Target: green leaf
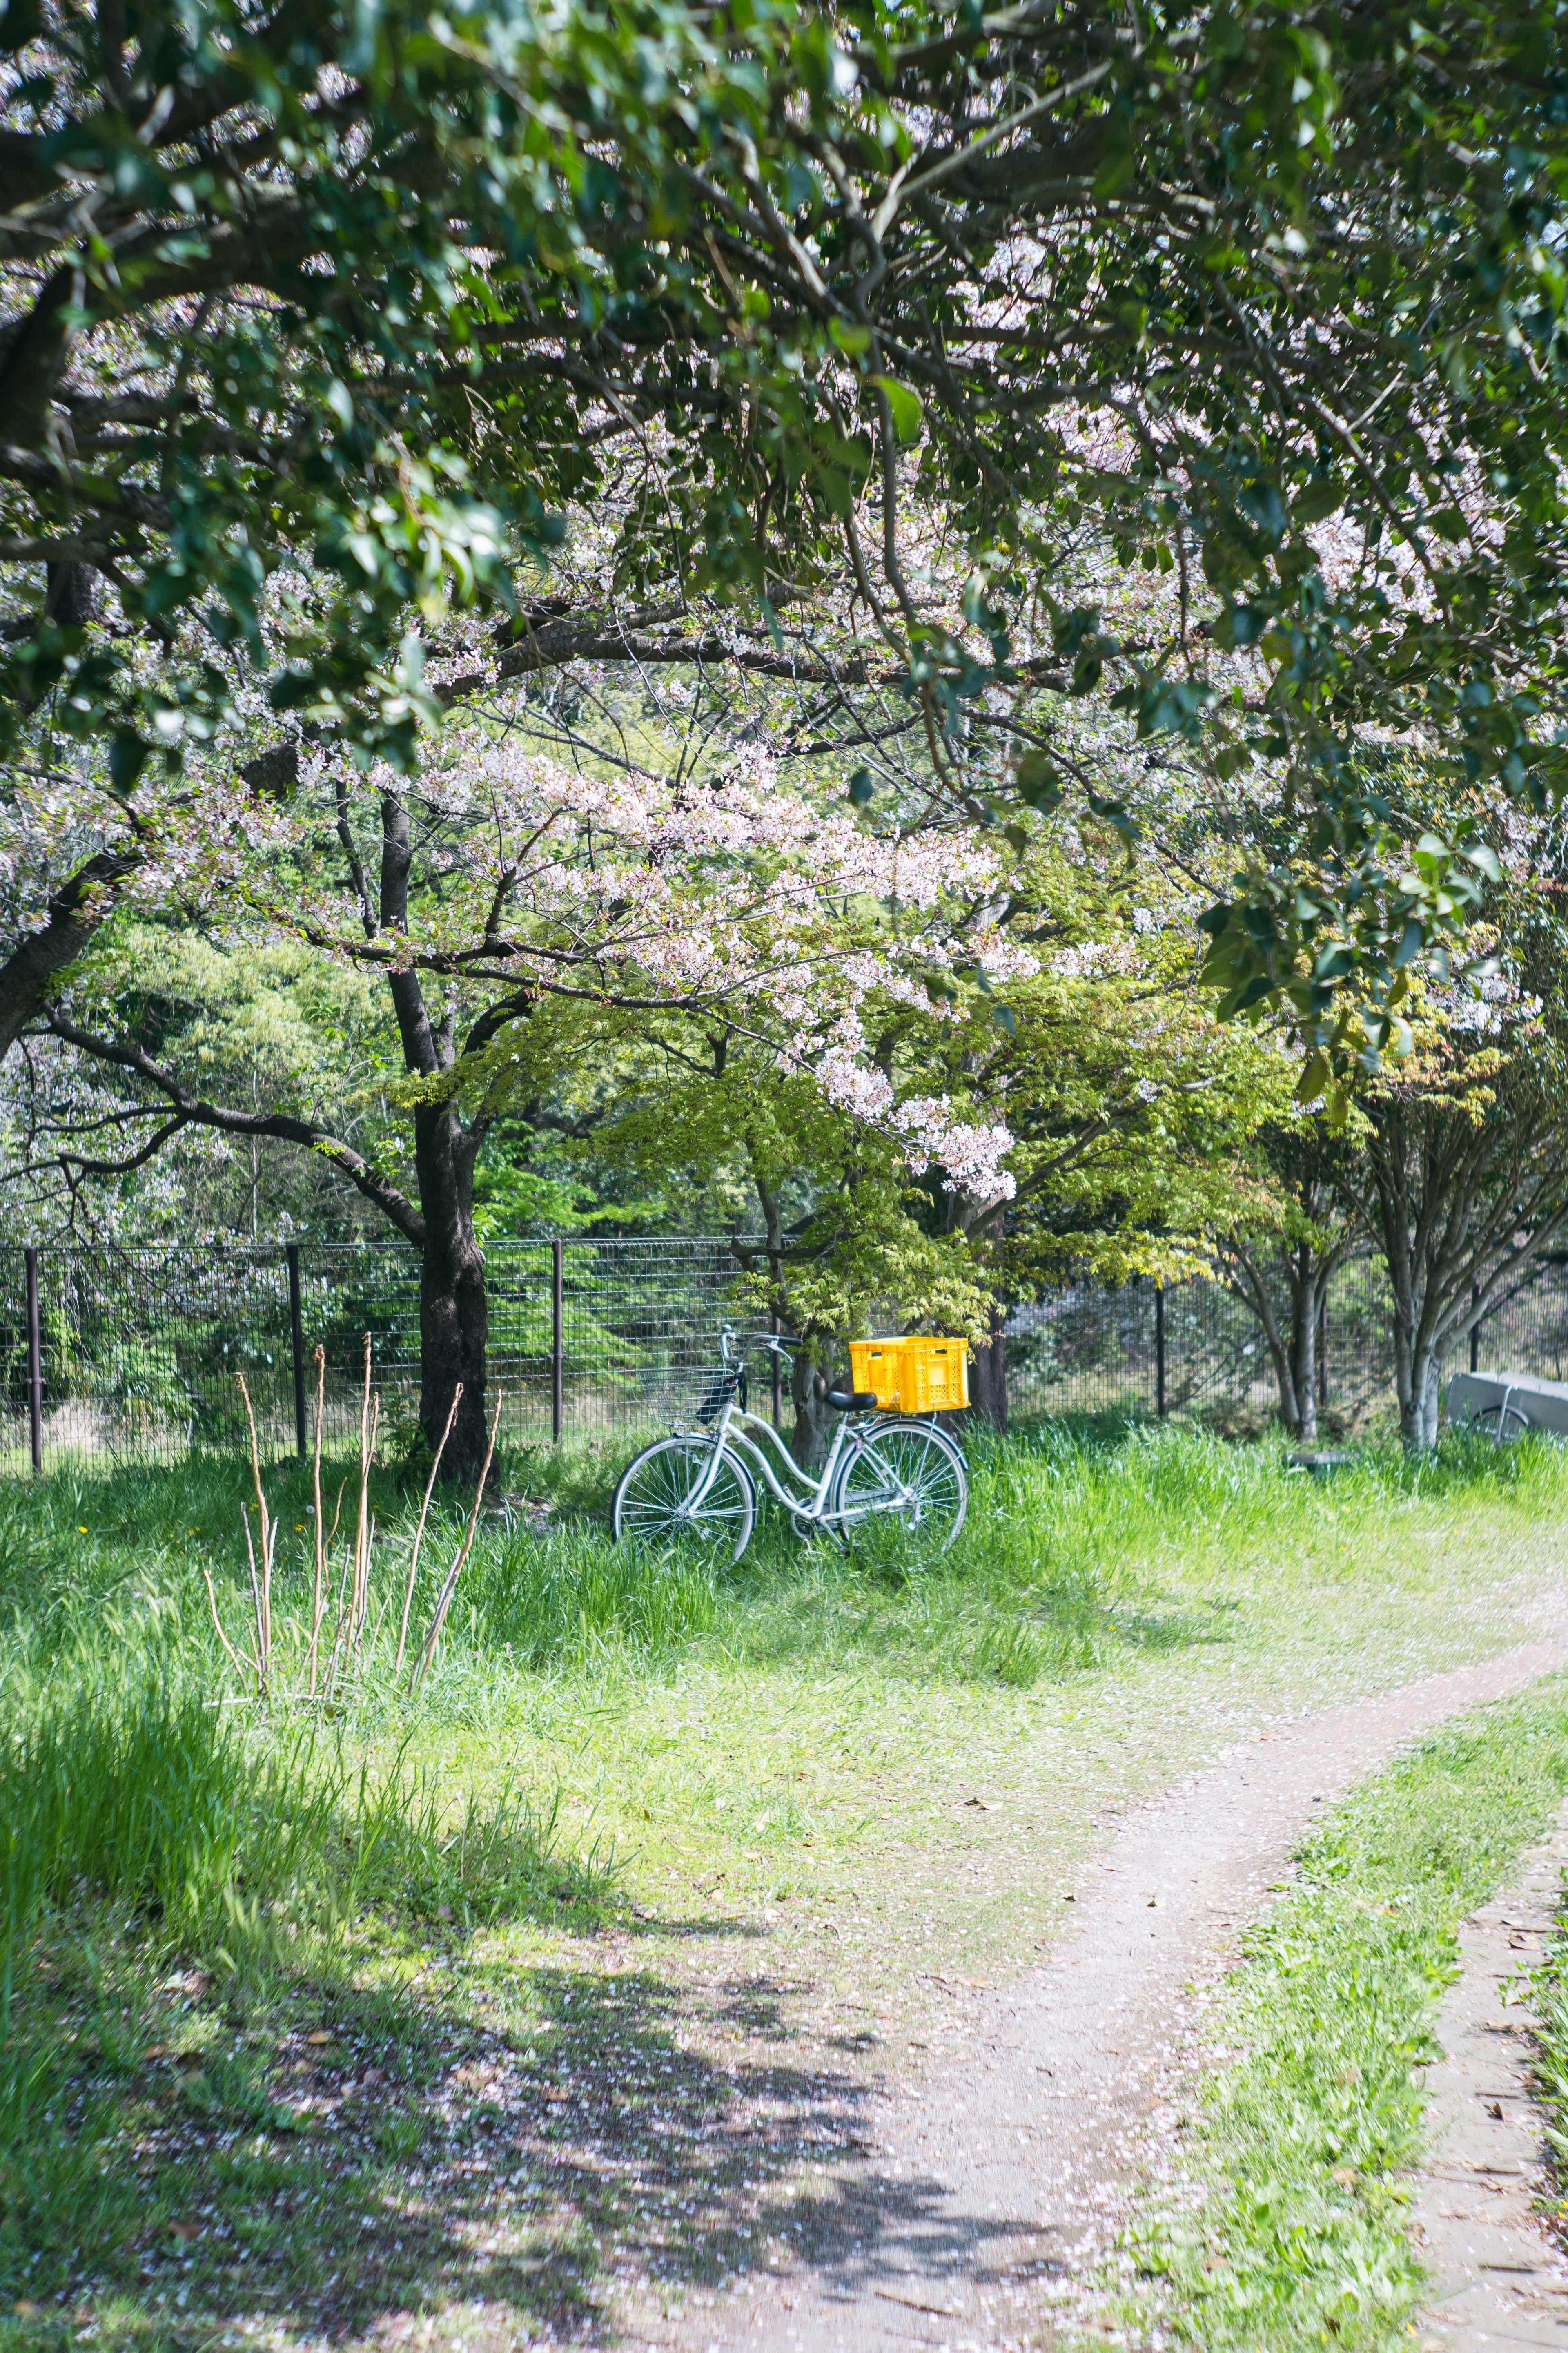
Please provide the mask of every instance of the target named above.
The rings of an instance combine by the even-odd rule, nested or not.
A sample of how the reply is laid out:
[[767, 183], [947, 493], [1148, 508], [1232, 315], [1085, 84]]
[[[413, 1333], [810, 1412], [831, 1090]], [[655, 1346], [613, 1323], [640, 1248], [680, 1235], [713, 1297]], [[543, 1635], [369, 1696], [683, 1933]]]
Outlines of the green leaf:
[[1016, 1036], [1017, 1031], [1017, 1021], [1014, 1010], [1007, 1005], [995, 1005], [992, 1010], [992, 1021], [994, 1026], [1011, 1036]]
[[1299, 526], [1309, 525], [1324, 520], [1336, 512], [1342, 502], [1344, 493], [1340, 485], [1330, 478], [1310, 480], [1296, 495], [1291, 503], [1291, 520]]
[[1331, 1076], [1329, 1061], [1321, 1050], [1314, 1050], [1308, 1059], [1295, 1090], [1295, 1101], [1303, 1104], [1315, 1101], [1324, 1093]]
[[847, 797], [856, 807], [866, 807], [873, 798], [876, 791], [876, 783], [869, 771], [863, 766], [855, 772], [848, 783]]
[[1284, 503], [1276, 486], [1266, 479], [1258, 478], [1246, 484], [1237, 497], [1237, 506], [1267, 541], [1277, 542], [1283, 535], [1287, 518]]
[[1047, 813], [1059, 806], [1065, 795], [1058, 771], [1045, 753], [1032, 749], [1019, 761], [1016, 773], [1017, 791], [1026, 804]]
[[114, 730], [110, 751], [110, 777], [112, 789], [118, 795], [128, 795], [133, 788], [151, 753], [152, 747], [129, 727], [121, 727]]
[[1133, 179], [1136, 165], [1130, 128], [1124, 114], [1114, 111], [1104, 119], [1105, 153], [1094, 176], [1092, 186], [1096, 197], [1111, 197], [1121, 193]]
[[924, 406], [919, 396], [910, 388], [895, 378], [884, 375], [868, 377], [868, 382], [880, 390], [887, 401], [896, 438], [901, 446], [910, 446], [920, 441], [924, 421]]

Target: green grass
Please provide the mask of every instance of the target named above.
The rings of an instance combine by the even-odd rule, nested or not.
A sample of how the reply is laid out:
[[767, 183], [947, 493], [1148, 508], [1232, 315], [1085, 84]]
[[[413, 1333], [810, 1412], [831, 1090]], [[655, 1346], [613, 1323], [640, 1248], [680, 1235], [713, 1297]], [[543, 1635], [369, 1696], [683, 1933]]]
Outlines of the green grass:
[[1568, 1784], [1568, 1691], [1556, 1677], [1549, 1684], [1440, 1731], [1344, 1802], [1299, 1852], [1299, 1878], [1255, 1932], [1205, 2035], [1228, 2055], [1208, 2076], [1178, 2163], [1181, 2191], [1166, 2190], [1127, 2243], [1152, 2293], [1141, 2300], [1140, 2324], [1160, 2323], [1170, 2344], [1218, 2353], [1272, 2353], [1326, 2344], [1373, 2353], [1404, 2341], [1423, 2279], [1407, 2232], [1411, 2169], [1422, 2152], [1422, 2103], [1415, 2071], [1434, 2053], [1429, 2035], [1438, 1997], [1456, 1971], [1458, 1924], [1498, 1885], [1554, 1817]]
[[1547, 2117], [1544, 2133], [1550, 2168], [1550, 2186], [1542, 2202], [1543, 2212], [1559, 2242], [1568, 2225], [1568, 1912], [1564, 1911], [1540, 1968], [1532, 1975], [1531, 1992], [1536, 2042], [1535, 2088]]
[[[519, 2327], [608, 2326], [626, 2304], [756, 2266], [813, 2148], [850, 2137], [865, 2065], [897, 2066], [945, 1970], [1014, 1971], [1058, 1926], [1060, 1890], [1116, 1808], [1265, 1715], [1389, 1683], [1527, 1636], [1553, 1595], [1568, 1503], [1568, 1460], [1547, 1447], [1446, 1449], [1429, 1463], [1375, 1449], [1331, 1483], [1287, 1472], [1280, 1450], [1155, 1429], [1085, 1425], [972, 1441], [971, 1520], [952, 1556], [923, 1573], [889, 1548], [799, 1544], [773, 1513], [742, 1565], [726, 1573], [613, 1546], [603, 1523], [615, 1452], [539, 1453], [507, 1466], [505, 1486], [553, 1503], [547, 1523], [483, 1521], [432, 1677], [416, 1698], [391, 1669], [417, 1493], [376, 1473], [377, 1576], [364, 1652], [321, 1704], [296, 1697], [310, 1599], [309, 1481], [289, 1462], [267, 1476], [281, 1520], [275, 1602], [280, 1669], [265, 1705], [225, 1660], [209, 1618], [203, 1566], [237, 1639], [250, 1609], [240, 1517], [250, 1482], [238, 1462], [0, 1487], [0, 2289], [44, 2343], [88, 2311], [97, 2343], [194, 2348], [245, 2315], [367, 2343], [400, 2310], [461, 2335], [464, 2299], [493, 2292]], [[457, 1500], [432, 1514], [413, 1619], [420, 1630], [465, 1518]]]

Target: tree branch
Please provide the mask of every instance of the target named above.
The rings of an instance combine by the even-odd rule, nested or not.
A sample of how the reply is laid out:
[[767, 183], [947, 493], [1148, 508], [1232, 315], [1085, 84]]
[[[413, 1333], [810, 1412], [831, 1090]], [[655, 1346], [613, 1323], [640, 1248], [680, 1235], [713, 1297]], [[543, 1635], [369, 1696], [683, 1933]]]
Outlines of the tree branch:
[[205, 1127], [223, 1133], [281, 1141], [321, 1153], [416, 1247], [423, 1249], [426, 1236], [425, 1218], [405, 1195], [349, 1145], [317, 1124], [283, 1113], [238, 1111], [194, 1095], [175, 1075], [154, 1061], [141, 1047], [96, 1037], [58, 1012], [50, 1012], [45, 1024], [50, 1032], [100, 1062], [131, 1071], [167, 1099], [178, 1113], [182, 1124]]
[[0, 1061], [24, 1029], [40, 1013], [54, 985], [84, 951], [98, 927], [117, 906], [123, 886], [142, 862], [140, 851], [102, 852], [89, 860], [48, 902], [45, 925], [26, 936], [0, 969]]

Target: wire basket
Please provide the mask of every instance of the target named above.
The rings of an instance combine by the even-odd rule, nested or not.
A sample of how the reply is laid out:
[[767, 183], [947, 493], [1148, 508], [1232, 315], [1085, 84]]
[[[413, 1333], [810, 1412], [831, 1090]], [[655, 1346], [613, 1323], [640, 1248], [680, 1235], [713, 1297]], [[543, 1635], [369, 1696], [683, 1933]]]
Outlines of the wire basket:
[[763, 1344], [767, 1334], [730, 1329], [730, 1361], [725, 1363], [720, 1344], [716, 1340], [700, 1363], [695, 1360], [682, 1366], [671, 1384], [670, 1404], [676, 1427], [710, 1429], [731, 1397], [746, 1410], [751, 1394], [763, 1393], [771, 1377], [771, 1360]]

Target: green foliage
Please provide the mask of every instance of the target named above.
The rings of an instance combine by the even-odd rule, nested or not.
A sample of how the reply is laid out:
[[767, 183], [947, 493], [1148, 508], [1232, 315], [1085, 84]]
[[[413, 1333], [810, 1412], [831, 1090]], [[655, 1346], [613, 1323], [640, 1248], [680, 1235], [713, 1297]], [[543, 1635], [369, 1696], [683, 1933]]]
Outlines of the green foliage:
[[0, 1912], [9, 1925], [4, 2002], [8, 2015], [17, 1958], [47, 1909], [65, 1908], [84, 1895], [107, 1896], [159, 1923], [174, 1941], [215, 1950], [224, 1936], [226, 1900], [243, 1885], [250, 1901], [268, 1904], [290, 1896], [327, 1839], [342, 1788], [331, 1776], [313, 1773], [310, 1741], [300, 1735], [257, 1756], [241, 1729], [227, 1722], [171, 1649], [149, 1648], [123, 1667], [101, 1643], [76, 1656], [35, 1694], [13, 1687], [8, 1712], [11, 1729], [0, 1793]]
[[[1565, 137], [1549, 12], [1447, 0], [1415, 39], [1394, 16], [1157, 10], [1115, 43], [1087, 0], [1042, 18], [949, 18], [868, 0], [842, 20], [763, 4], [731, 23], [670, 0], [534, 10], [329, 1], [308, 20], [155, 0], [132, 29], [68, 37], [39, 18], [6, 154], [6, 251], [37, 272], [33, 301], [11, 332], [3, 404], [16, 564], [100, 562], [142, 638], [200, 616], [200, 637], [142, 676], [116, 635], [59, 621], [28, 591], [28, 628], [10, 642], [5, 703], [17, 727], [49, 697], [55, 728], [104, 746], [110, 794], [210, 738], [234, 703], [233, 661], [271, 664], [269, 704], [404, 764], [437, 708], [411, 622], [510, 589], [514, 558], [552, 545], [563, 507], [592, 511], [620, 463], [606, 411], [666, 442], [658, 495], [626, 503], [608, 571], [635, 597], [710, 596], [776, 619], [775, 596], [852, 575], [876, 611], [949, 786], [962, 779], [972, 713], [1015, 681], [1019, 625], [1052, 612], [1059, 694], [1108, 700], [1142, 742], [1212, 747], [1218, 776], [1285, 774], [1307, 873], [1250, 861], [1214, 920], [1237, 951], [1239, 997], [1284, 989], [1283, 975], [1240, 967], [1287, 920], [1279, 871], [1321, 911], [1312, 987], [1389, 993], [1410, 923], [1425, 937], [1464, 915], [1470, 838], [1460, 825], [1393, 859], [1384, 805], [1347, 757], [1358, 734], [1426, 734], [1460, 776], [1540, 801], [1553, 788], [1563, 438]], [[1054, 598], [1062, 555], [1089, 523], [1123, 566], [1182, 580], [1179, 628], [1126, 638]], [[968, 582], [948, 612], [915, 604], [897, 527], [902, 459], [963, 551]], [[844, 544], [872, 474], [889, 501], [882, 550]], [[1127, 423], [1125, 448], [1084, 436], [1102, 404]]]
[[1560, 1916], [1558, 1929], [1547, 1949], [1541, 1968], [1533, 1975], [1530, 1992], [1536, 2032], [1535, 2089], [1551, 2119], [1544, 2135], [1549, 2154], [1550, 2185], [1542, 2204], [1559, 2233], [1568, 2214], [1568, 1944]]

